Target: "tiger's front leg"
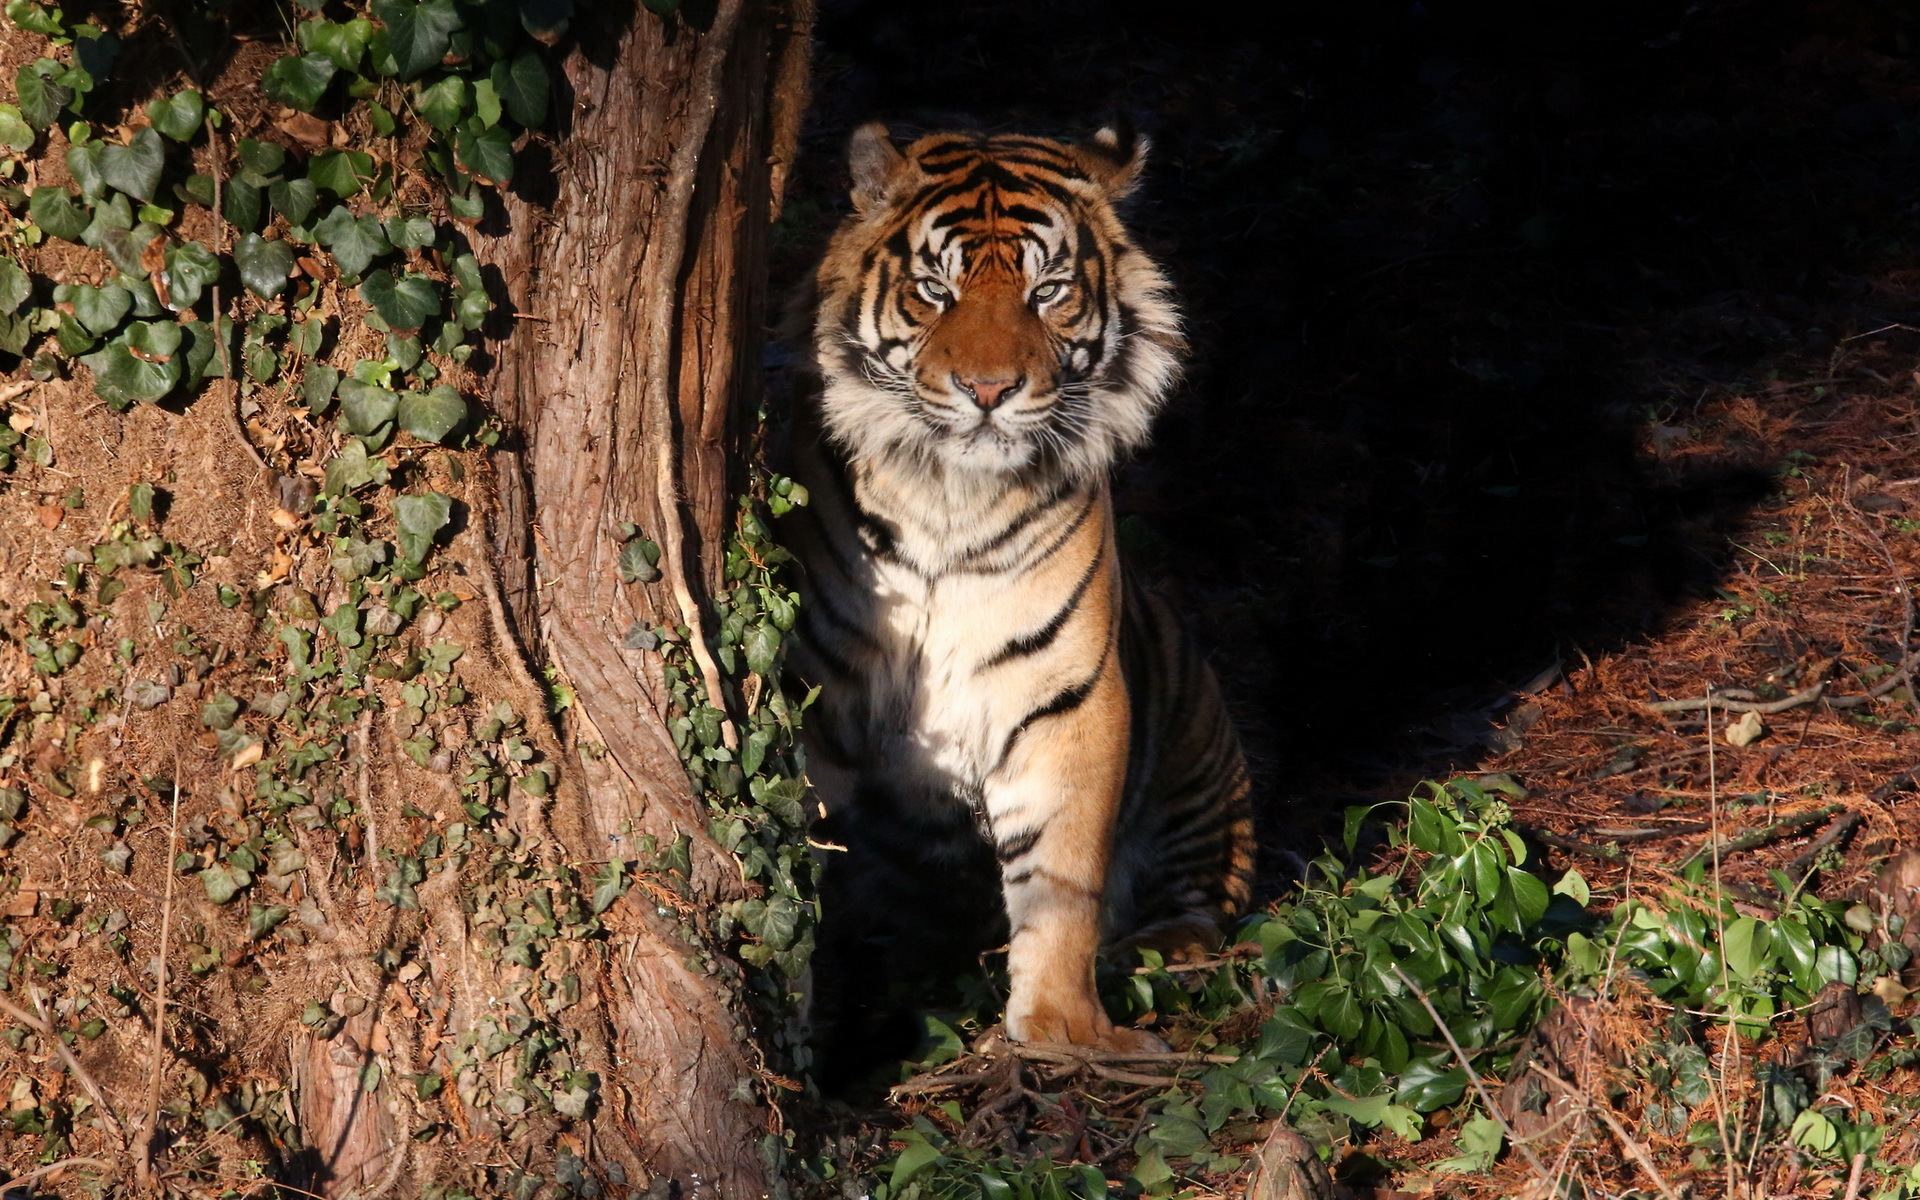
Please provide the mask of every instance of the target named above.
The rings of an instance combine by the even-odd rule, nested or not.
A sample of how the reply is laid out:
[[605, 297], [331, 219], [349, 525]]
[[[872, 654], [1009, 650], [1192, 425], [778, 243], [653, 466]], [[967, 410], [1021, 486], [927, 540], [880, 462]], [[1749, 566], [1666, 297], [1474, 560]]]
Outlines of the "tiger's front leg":
[[1082, 696], [1064, 693], [1058, 702], [1077, 700], [1070, 709], [1036, 716], [1014, 734], [1010, 753], [986, 784], [984, 797], [992, 824], [1010, 930], [1009, 967], [1011, 990], [1006, 1016], [1007, 1035], [1016, 1042], [1065, 1043], [1126, 1051], [1164, 1051], [1164, 1044], [1144, 1031], [1115, 1027], [1103, 1009], [1095, 985], [1095, 958], [1100, 939], [1101, 904], [1114, 825], [1127, 766], [1128, 703], [1116, 656], [1110, 653], [1099, 676]]

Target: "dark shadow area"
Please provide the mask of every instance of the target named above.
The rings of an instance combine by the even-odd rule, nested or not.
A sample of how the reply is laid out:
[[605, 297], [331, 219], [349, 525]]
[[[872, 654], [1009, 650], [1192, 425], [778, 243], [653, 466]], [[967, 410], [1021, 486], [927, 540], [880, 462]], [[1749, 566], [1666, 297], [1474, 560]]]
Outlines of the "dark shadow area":
[[1395, 2], [1174, 10], [1133, 0], [904, 5], [877, 0], [826, 0], [811, 127], [776, 251], [776, 288], [807, 270], [844, 204], [846, 135], [863, 120], [886, 119], [900, 134], [957, 124], [1076, 137], [1121, 112], [1152, 137], [1155, 150], [1131, 220], [1180, 287], [1194, 344], [1187, 384], [1119, 488], [1130, 549], [1182, 599], [1228, 688], [1260, 780], [1270, 891], [1294, 852], [1311, 855], [1345, 803], [1381, 798], [1382, 786], [1475, 762], [1510, 691], [1549, 668], [1656, 630], [1673, 604], [1717, 584], [1729, 566], [1724, 526], [1772, 491], [1767, 468], [1654, 470], [1638, 450], [1647, 431], [1685, 411], [1711, 386], [1759, 379], [1770, 357], [1826, 354], [1847, 336], [1916, 317], [1867, 277], [1912, 262], [1917, 236], [1920, 14], [1906, 6], [1851, 0], [1509, 6]]

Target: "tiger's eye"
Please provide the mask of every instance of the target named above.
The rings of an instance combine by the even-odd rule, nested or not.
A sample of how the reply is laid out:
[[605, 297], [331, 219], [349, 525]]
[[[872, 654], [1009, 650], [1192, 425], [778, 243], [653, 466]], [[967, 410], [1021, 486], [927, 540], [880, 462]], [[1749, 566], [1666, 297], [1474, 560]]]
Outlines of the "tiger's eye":
[[943, 304], [951, 302], [953, 295], [950, 289], [945, 285], [933, 279], [920, 279], [918, 283], [918, 289], [922, 297], [933, 304]]
[[1047, 303], [1057, 299], [1064, 295], [1068, 285], [1064, 282], [1055, 280], [1043, 282], [1036, 286], [1030, 294], [1030, 298], [1037, 303]]

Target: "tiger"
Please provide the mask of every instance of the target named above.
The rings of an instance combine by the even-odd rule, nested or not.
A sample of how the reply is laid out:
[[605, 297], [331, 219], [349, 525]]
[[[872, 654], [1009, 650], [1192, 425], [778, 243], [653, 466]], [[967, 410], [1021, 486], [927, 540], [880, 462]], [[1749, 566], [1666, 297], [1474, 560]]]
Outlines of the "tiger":
[[795, 419], [794, 474], [811, 497], [784, 538], [805, 573], [791, 669], [820, 692], [801, 736], [826, 862], [824, 935], [842, 921], [841, 954], [859, 955], [913, 942], [916, 925], [1005, 920], [1008, 986], [1003, 1029], [1009, 1040], [1133, 1051], [1165, 1048], [1151, 1032], [1114, 1025], [1096, 992], [1095, 960], [1102, 947], [1209, 948], [1250, 901], [1254, 846], [1248, 768], [1215, 677], [1168, 604], [1124, 568], [1117, 552], [1111, 474], [1117, 460], [1145, 444], [1154, 417], [1179, 379], [1185, 342], [1172, 290], [1160, 267], [1130, 239], [1115, 210], [1137, 182], [1148, 142], [1110, 128], [1077, 142], [977, 132], [935, 132], [899, 148], [884, 125], [868, 124], [851, 138], [852, 211], [839, 226], [812, 281], [811, 398]]

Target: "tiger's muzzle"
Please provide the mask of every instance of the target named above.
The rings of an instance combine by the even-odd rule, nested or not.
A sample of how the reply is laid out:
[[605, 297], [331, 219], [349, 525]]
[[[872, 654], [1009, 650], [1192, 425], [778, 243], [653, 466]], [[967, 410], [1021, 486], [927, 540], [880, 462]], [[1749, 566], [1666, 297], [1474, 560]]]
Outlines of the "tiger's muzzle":
[[935, 319], [914, 364], [916, 390], [941, 423], [966, 443], [955, 451], [982, 466], [1018, 467], [1033, 456], [1033, 433], [1055, 401], [1061, 373], [1054, 337], [1042, 318], [1025, 300], [1023, 280], [978, 280]]

